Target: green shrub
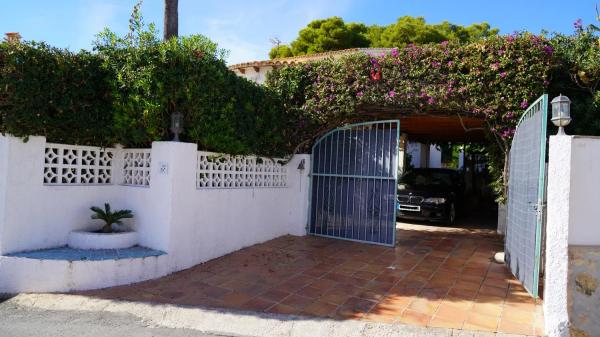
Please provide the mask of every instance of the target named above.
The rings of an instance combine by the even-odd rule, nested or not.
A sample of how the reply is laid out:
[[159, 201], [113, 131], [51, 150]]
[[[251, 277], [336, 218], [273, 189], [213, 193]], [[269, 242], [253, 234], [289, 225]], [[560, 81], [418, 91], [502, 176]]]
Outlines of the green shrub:
[[22, 43], [1, 42], [0, 47], [0, 132], [22, 137], [30, 135], [44, 135], [51, 141], [60, 143], [106, 145], [112, 137], [112, 116], [111, 112], [112, 98], [106, 79], [109, 75], [101, 66], [101, 60], [94, 54], [83, 51], [75, 53], [51, 47], [43, 43], [28, 42]]

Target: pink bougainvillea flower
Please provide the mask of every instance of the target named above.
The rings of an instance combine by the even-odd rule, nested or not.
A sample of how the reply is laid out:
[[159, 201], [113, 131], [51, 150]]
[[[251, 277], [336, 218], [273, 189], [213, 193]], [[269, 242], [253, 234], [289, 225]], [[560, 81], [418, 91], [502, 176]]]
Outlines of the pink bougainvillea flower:
[[580, 19], [575, 20], [573, 24], [574, 28], [577, 30], [582, 30], [583, 28], [583, 22], [581, 18], [578, 18]]
[[507, 74], [506, 72], [502, 72], [498, 75], [502, 78], [504, 78], [508, 75]]
[[381, 78], [381, 73], [378, 69], [376, 70], [371, 70], [370, 75], [372, 80], [375, 81], [379, 81]]
[[528, 106], [529, 105], [527, 100], [523, 100], [520, 104], [520, 107], [523, 109], [527, 108]]
[[365, 94], [361, 91], [360, 91], [356, 93], [356, 97], [361, 97]]
[[449, 41], [444, 41], [440, 42], [440, 46], [441, 44], [444, 48], [445, 47], [448, 45]]
[[544, 46], [544, 50], [548, 55], [552, 55], [554, 50], [555, 49], [551, 46], [549, 45], [545, 45], [547, 46]]
[[393, 90], [389, 91], [388, 96], [390, 97], [394, 97], [395, 96], [395, 92], [396, 91]]
[[398, 50], [397, 48], [393, 48], [390, 53], [391, 56], [393, 57], [397, 57], [399, 53], [398, 54]]
[[429, 99], [427, 101], [428, 104], [431, 105], [435, 104], [436, 102], [436, 101], [433, 97], [429, 97]]

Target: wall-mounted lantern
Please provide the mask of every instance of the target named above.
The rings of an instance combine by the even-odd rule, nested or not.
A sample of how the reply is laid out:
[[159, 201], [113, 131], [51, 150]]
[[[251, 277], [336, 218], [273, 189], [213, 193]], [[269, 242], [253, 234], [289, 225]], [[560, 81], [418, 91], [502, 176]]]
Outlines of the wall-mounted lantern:
[[171, 126], [170, 130], [174, 135], [173, 141], [179, 142], [179, 135], [183, 130], [183, 114], [180, 112], [173, 112], [171, 116]]
[[564, 127], [568, 125], [571, 121], [570, 112], [570, 106], [571, 102], [569, 98], [561, 94], [553, 99], [551, 102], [552, 108], [552, 116], [551, 121], [559, 128], [557, 135], [566, 135], [564, 131]]

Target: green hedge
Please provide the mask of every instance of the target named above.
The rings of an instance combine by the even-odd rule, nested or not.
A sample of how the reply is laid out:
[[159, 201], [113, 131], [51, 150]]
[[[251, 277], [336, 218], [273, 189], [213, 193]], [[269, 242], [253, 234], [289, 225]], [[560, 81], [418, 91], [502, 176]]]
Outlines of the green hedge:
[[95, 55], [88, 52], [73, 53], [48, 46], [42, 43], [10, 44], [5, 42], [0, 44], [0, 132], [12, 134], [16, 136], [45, 135], [49, 141], [65, 143], [105, 145], [109, 143], [113, 136], [111, 107], [112, 96], [107, 79], [109, 75], [101, 66], [101, 60]]
[[296, 142], [292, 122], [296, 118], [285, 112], [277, 95], [270, 90], [239, 77], [229, 70], [222, 59], [222, 52], [207, 38], [200, 36], [183, 37], [165, 42], [159, 40], [153, 30], [130, 37], [120, 38], [107, 30], [99, 36], [95, 53], [83, 51], [75, 53], [32, 42], [0, 44], [0, 132], [17, 136], [42, 135], [52, 142], [92, 145], [107, 145], [118, 143], [128, 146], [148, 146], [152, 141], [172, 139], [169, 129], [171, 111], [183, 111], [185, 121], [182, 140], [197, 143], [201, 149], [237, 154], [254, 153], [264, 155], [282, 155], [290, 153]]

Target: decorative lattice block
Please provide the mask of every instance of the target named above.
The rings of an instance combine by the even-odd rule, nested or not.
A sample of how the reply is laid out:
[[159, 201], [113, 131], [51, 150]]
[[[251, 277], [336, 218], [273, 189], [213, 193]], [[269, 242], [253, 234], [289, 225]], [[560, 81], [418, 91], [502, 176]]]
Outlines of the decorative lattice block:
[[76, 185], [99, 184], [112, 184], [112, 178], [114, 149], [84, 146], [77, 146], [47, 143], [45, 150], [44, 170], [43, 181], [45, 185]]
[[287, 187], [287, 168], [283, 163], [284, 159], [276, 159], [248, 156], [235, 156], [201, 151], [198, 153], [197, 166], [197, 188], [201, 189], [210, 188], [262, 188]]
[[150, 186], [151, 149], [125, 149], [123, 152], [123, 185], [140, 186]]

